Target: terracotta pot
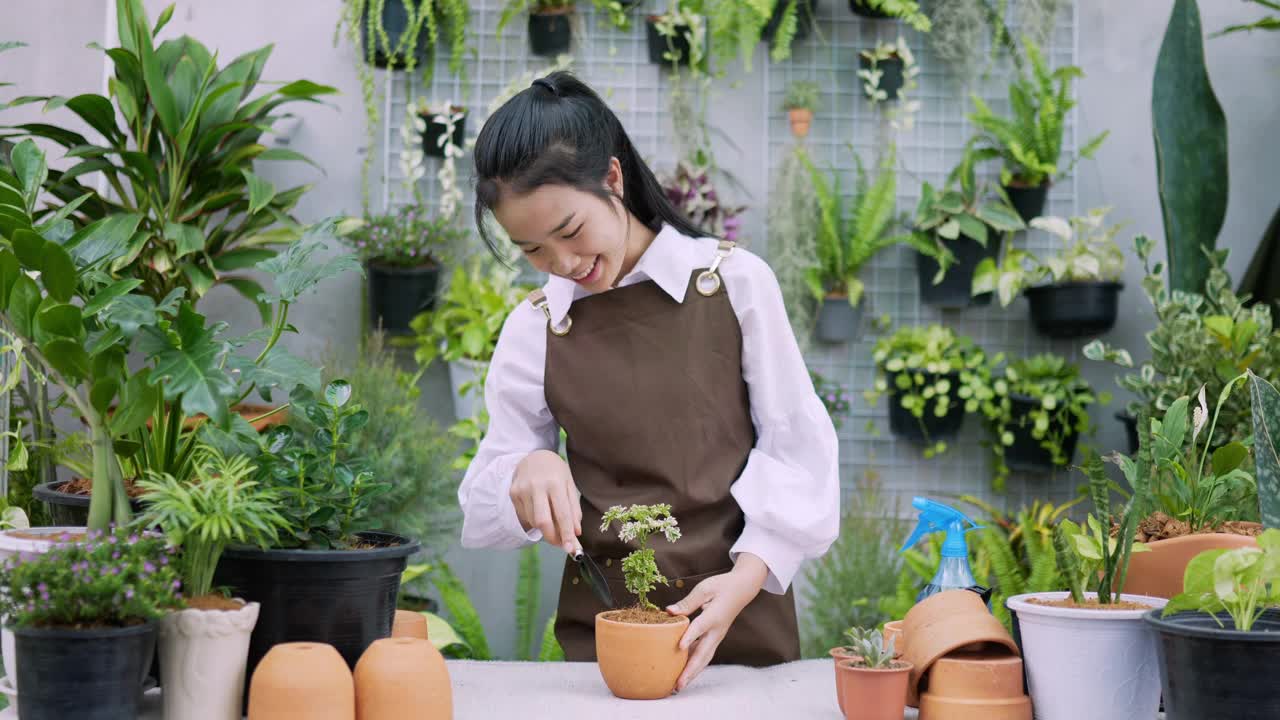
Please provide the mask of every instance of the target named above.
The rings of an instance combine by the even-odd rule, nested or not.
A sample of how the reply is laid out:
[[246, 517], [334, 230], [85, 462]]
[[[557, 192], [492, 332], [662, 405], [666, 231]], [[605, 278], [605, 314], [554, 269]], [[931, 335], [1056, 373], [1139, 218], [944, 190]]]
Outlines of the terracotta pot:
[[972, 653], [953, 653], [937, 660], [928, 675], [926, 688], [928, 694], [946, 697], [972, 699], [1007, 699], [1024, 697], [1023, 665], [1020, 657], [1010, 655], [1003, 650]]
[[1018, 655], [1018, 648], [1010, 634], [987, 608], [980, 595], [968, 590], [949, 590], [930, 596], [913, 607], [903, 620], [903, 633], [912, 640], [905, 647], [904, 660], [913, 665], [908, 690], [908, 703], [913, 707], [917, 705], [921, 680], [939, 658], [960, 650], [976, 651], [1004, 649], [1009, 655]]
[[918, 720], [1033, 720], [1031, 700], [1027, 697], [1003, 699], [971, 699], [944, 697], [926, 693], [920, 697]]
[[333, 646], [320, 643], [280, 643], [271, 649], [257, 666], [251, 678], [247, 720], [355, 720], [355, 695], [352, 674], [342, 657]]
[[163, 705], [165, 718], [199, 718], [209, 720], [240, 720], [249, 640], [259, 612], [259, 604], [240, 601], [240, 610], [211, 610], [187, 609], [171, 613], [161, 619], [159, 632], [161, 671], [164, 681]]
[[852, 701], [844, 711], [845, 720], [901, 720], [904, 715], [907, 687], [912, 666], [908, 662], [894, 661], [895, 667], [884, 669], [873, 669], [857, 666], [855, 660], [842, 660], [837, 664], [842, 695]]
[[[257, 405], [244, 403], [237, 405], [232, 409], [248, 422], [272, 411], [275, 407], [263, 405]], [[261, 432], [269, 427], [287, 423], [289, 416], [289, 409], [286, 408], [267, 417], [250, 423], [256, 431]], [[207, 418], [202, 413], [185, 419], [184, 426], [191, 429]]]
[[1224, 533], [1202, 533], [1145, 543], [1150, 552], [1132, 554], [1123, 592], [1154, 597], [1171, 598], [1182, 592], [1186, 566], [1192, 558], [1201, 552], [1213, 549], [1231, 549], [1257, 546], [1256, 537]]
[[688, 659], [688, 651], [679, 649], [679, 643], [690, 622], [687, 617], [681, 617], [679, 622], [656, 624], [642, 624], [621, 622], [608, 618], [614, 611], [605, 611], [595, 617], [595, 638], [599, 669], [607, 686], [614, 695], [620, 698], [638, 700], [664, 698], [670, 696]]
[[408, 637], [428, 640], [428, 626], [426, 616], [419, 612], [408, 610], [396, 610], [391, 633], [391, 637]]
[[807, 137], [809, 133], [813, 116], [812, 110], [801, 108], [788, 110], [788, 114], [791, 128], [792, 135], [799, 138]]
[[359, 659], [354, 674], [357, 720], [400, 720], [405, 717], [420, 720], [449, 720], [453, 717], [450, 679], [443, 657], [428, 640], [410, 637], [394, 637], [375, 641]]
[[887, 621], [882, 631], [883, 640], [886, 645], [892, 640], [894, 644], [894, 658], [900, 658], [906, 654], [905, 647], [906, 639], [903, 630], [903, 620]]
[[838, 703], [841, 713], [844, 713], [844, 703], [843, 686], [840, 680], [840, 672], [839, 665], [842, 660], [860, 659], [860, 656], [853, 654], [848, 647], [837, 647], [829, 650], [829, 653], [833, 660], [833, 666], [835, 673], [835, 685]]

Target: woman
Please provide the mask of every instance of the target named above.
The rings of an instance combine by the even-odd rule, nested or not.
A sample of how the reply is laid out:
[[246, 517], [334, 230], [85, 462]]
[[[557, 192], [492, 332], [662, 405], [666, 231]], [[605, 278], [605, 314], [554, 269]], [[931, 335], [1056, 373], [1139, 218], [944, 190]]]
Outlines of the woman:
[[[511, 548], [542, 540], [575, 554], [579, 547], [601, 564], [617, 598], [623, 595], [620, 559], [632, 549], [599, 527], [602, 513], [613, 505], [670, 503], [684, 533], [678, 544], [656, 543], [658, 566], [672, 582], [653, 596], [670, 614], [694, 616], [681, 642], [691, 655], [677, 686], [679, 692], [711, 661], [762, 666], [799, 659], [799, 641], [791, 583], [803, 560], [822, 555], [837, 536], [839, 509], [837, 441], [832, 423], [817, 395], [787, 320], [777, 281], [767, 264], [749, 252], [701, 235], [672, 205], [615, 116], [595, 92], [570, 74], [558, 72], [536, 81], [488, 118], [475, 144], [476, 224], [491, 250], [499, 250], [485, 223], [491, 214], [534, 267], [550, 275], [549, 283], [514, 310], [503, 327], [484, 387], [490, 425], [458, 493], [464, 513], [463, 546]], [[594, 661], [594, 616], [603, 608], [566, 559], [555, 633], [569, 661]], [[560, 427], [566, 431], [568, 463], [557, 454]]]

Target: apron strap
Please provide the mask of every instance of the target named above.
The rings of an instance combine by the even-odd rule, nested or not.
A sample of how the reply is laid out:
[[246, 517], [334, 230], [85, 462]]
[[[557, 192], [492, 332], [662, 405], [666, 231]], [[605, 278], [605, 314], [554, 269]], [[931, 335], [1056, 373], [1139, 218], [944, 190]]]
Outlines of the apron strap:
[[718, 245], [715, 257], [708, 269], [699, 274], [695, 282], [695, 287], [700, 294], [706, 297], [710, 297], [716, 294], [722, 286], [722, 281], [718, 271], [720, 265], [732, 252], [736, 245], [733, 241], [721, 240]]
[[554, 325], [546, 296], [544, 291], [540, 289], [536, 289], [527, 296], [527, 300], [536, 308], [541, 310], [547, 319], [547, 327], [552, 334], [558, 336], [564, 336], [568, 334], [572, 326], [572, 318], [566, 314], [563, 326], [558, 328]]

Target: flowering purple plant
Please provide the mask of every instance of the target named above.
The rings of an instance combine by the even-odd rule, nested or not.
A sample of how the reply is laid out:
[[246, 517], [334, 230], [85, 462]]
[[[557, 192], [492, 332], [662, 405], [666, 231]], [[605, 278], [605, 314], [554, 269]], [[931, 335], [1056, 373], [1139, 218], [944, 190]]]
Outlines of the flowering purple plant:
[[181, 584], [167, 556], [172, 552], [160, 537], [119, 531], [113, 534], [90, 533], [85, 541], [57, 546], [42, 554], [25, 553], [7, 559], [0, 568], [0, 612], [10, 618], [9, 622], [20, 627], [120, 627], [133, 625], [160, 617], [168, 610], [182, 607]]
[[346, 240], [363, 260], [405, 267], [414, 267], [437, 264], [450, 247], [460, 244], [465, 238], [467, 231], [456, 226], [450, 217], [432, 215], [420, 206], [406, 205], [389, 214], [366, 217], [364, 225], [347, 236]]
[[850, 404], [845, 389], [840, 383], [829, 380], [815, 371], [809, 371], [816, 391], [831, 417], [835, 428], [841, 428], [843, 417], [847, 417], [850, 411]]
[[700, 166], [692, 166], [680, 160], [672, 174], [662, 176], [660, 180], [669, 200], [697, 227], [711, 235], [736, 242], [740, 233], [740, 220], [738, 215], [745, 210], [746, 206], [722, 206], [719, 202], [717, 193], [705, 168]]

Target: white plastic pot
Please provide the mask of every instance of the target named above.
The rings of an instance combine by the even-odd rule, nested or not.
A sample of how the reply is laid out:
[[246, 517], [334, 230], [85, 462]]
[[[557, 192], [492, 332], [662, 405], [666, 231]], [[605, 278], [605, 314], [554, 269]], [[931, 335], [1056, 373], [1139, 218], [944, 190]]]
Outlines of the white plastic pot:
[[[458, 420], [462, 420], [473, 417], [479, 408], [483, 406], [483, 388], [478, 382], [484, 372], [487, 363], [465, 358], [448, 361], [449, 375], [455, 410], [455, 414]], [[464, 394], [460, 389], [467, 383], [476, 383]]]
[[[1156, 717], [1161, 693], [1155, 634], [1142, 618], [1146, 610], [1165, 606], [1167, 599], [1136, 595], [1121, 595], [1122, 599], [1150, 606], [1139, 610], [1100, 610], [1053, 607], [1027, 602], [1031, 599], [1060, 600], [1070, 596], [1065, 592], [1021, 594], [1010, 598], [1005, 603], [1016, 617], [1035, 720], [1074, 720], [1091, 717], [1113, 720], [1151, 720]], [[1087, 598], [1095, 598], [1097, 593], [1087, 593]]]
[[[0, 564], [9, 558], [26, 554], [42, 554], [52, 547], [63, 542], [62, 537], [66, 535], [84, 534], [88, 530], [83, 527], [40, 527], [0, 531]], [[5, 676], [16, 679], [16, 656], [14, 636], [7, 627], [0, 631], [0, 657], [3, 661]], [[25, 537], [18, 537], [14, 535], [32, 536], [39, 535], [43, 538]]]
[[240, 720], [250, 636], [258, 618], [260, 604], [252, 601], [233, 611], [188, 609], [167, 614], [160, 622], [159, 635], [161, 674], [164, 680], [164, 717], [168, 720]]

